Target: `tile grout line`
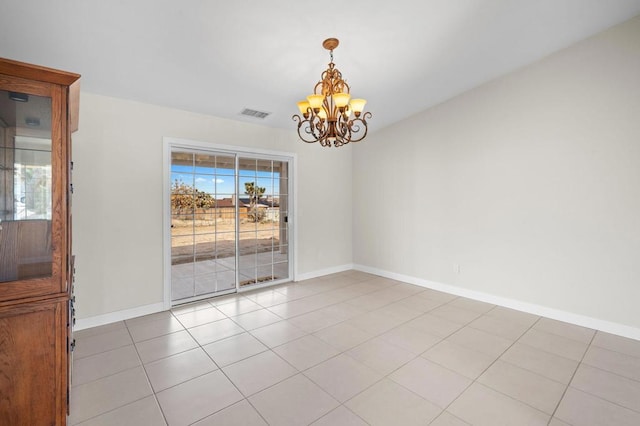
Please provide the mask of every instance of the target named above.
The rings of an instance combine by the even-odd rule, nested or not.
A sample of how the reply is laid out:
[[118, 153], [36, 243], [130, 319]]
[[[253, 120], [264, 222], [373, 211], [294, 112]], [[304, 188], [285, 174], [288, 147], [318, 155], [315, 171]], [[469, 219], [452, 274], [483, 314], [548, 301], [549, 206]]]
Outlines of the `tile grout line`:
[[[188, 349], [156, 360], [150, 361], [149, 364], [158, 361], [196, 349], [201, 349], [205, 354], [214, 364], [217, 368], [217, 370], [210, 371], [196, 376], [162, 390], [163, 391], [174, 388], [189, 381], [199, 378], [216, 371], [220, 371], [225, 377], [234, 387], [243, 398], [242, 399], [220, 409], [202, 418], [194, 420], [196, 421], [190, 424], [196, 423], [242, 401], [247, 399], [243, 393], [238, 389], [235, 383], [231, 380], [217, 363], [213, 360], [209, 354], [195, 337], [190, 333], [189, 329], [185, 327], [184, 329], [195, 342], [198, 346], [195, 348]], [[150, 384], [155, 398], [166, 422], [168, 424], [165, 413], [161, 405], [157, 399], [157, 394], [154, 388]], [[174, 312], [170, 310], [169, 311], [174, 318], [179, 321]], [[147, 380], [149, 380], [145, 365], [146, 364], [142, 363], [144, 369], [147, 376]], [[201, 324], [201, 325], [210, 324], [210, 323]], [[207, 302], [208, 303], [215, 308], [216, 307]], [[225, 316], [227, 315], [221, 312]], [[233, 337], [233, 335], [227, 337]]]
[[[622, 352], [618, 350], [592, 343], [589, 345], [594, 347], [612, 352], [632, 358], [637, 360], [640, 361], [640, 353], [638, 356], [630, 354], [626, 352]], [[617, 336], [615, 337], [620, 337], [624, 339], [633, 340], [621, 336]], [[602, 331], [596, 330], [596, 335]], [[595, 337], [594, 335], [594, 339], [595, 341]]]
[[[462, 326], [454, 331], [443, 337], [441, 336], [435, 336], [441, 339], [439, 340], [424, 351], [414, 356], [409, 360], [374, 382], [374, 383], [357, 393], [353, 396], [343, 403], [340, 404], [343, 405], [352, 400], [361, 394], [372, 388], [386, 379], [401, 387], [407, 391], [415, 395], [419, 398], [435, 406], [440, 409], [440, 407], [432, 401], [427, 399], [389, 377], [392, 374], [408, 364], [419, 358], [426, 352], [449, 337], [454, 334], [467, 325], [468, 324], [463, 324]], [[325, 362], [330, 359], [332, 359], [340, 355], [344, 355], [359, 363], [373, 371], [377, 373], [382, 374], [356, 359], [349, 355], [347, 352], [352, 349], [370, 341], [396, 328], [406, 324], [416, 318], [413, 318], [399, 324], [395, 327], [387, 331], [374, 336], [371, 338], [363, 342], [322, 362]], [[420, 314], [419, 317], [441, 306], [443, 306], [457, 299], [457, 298], [447, 302], [446, 302], [441, 305], [432, 308]], [[441, 412], [431, 421], [435, 421], [446, 409], [441, 409]], [[313, 381], [313, 379], [305, 375], [307, 377], [315, 384], [324, 390], [321, 386]], [[460, 374], [443, 366], [442, 367], [457, 374]], [[399, 347], [389, 342], [389, 344], [395, 347]], [[389, 305], [384, 305], [379, 308], [380, 309], [384, 307]], [[406, 297], [410, 297], [414, 295], [410, 295]], [[404, 298], [397, 301], [404, 300]], [[345, 406], [346, 410], [349, 408]]]
[[[304, 372], [316, 366], [329, 360], [337, 357], [341, 355], [344, 355], [367, 368], [377, 373], [377, 371], [369, 367], [347, 354], [348, 350], [354, 349], [350, 348], [346, 350], [343, 350], [337, 354], [327, 359], [322, 361], [319, 363], [304, 370], [299, 370], [294, 366], [290, 364], [284, 359], [283, 360], [299, 372], [296, 374], [301, 374], [321, 389], [325, 393], [335, 400], [341, 405], [345, 404], [338, 400], [326, 391], [323, 387], [318, 384], [311, 378], [307, 376]], [[374, 386], [381, 381], [387, 377], [383, 375], [383, 377], [375, 382], [371, 385], [359, 392], [350, 399], [354, 398], [361, 393]], [[261, 390], [251, 395], [254, 395], [270, 388], [285, 381], [294, 376], [290, 376]], [[365, 312], [366, 313], [372, 312], [375, 310], [380, 309], [388, 305], [412, 296], [413, 295], [408, 295], [408, 296], [397, 300], [397, 301], [387, 304], [373, 310]], [[381, 333], [374, 336], [362, 342], [355, 346], [356, 347], [369, 341], [385, 333]], [[273, 348], [268, 348], [268, 350], [272, 351], [275, 355], [282, 359], [274, 350], [273, 352]], [[396, 327], [404, 324], [412, 320], [413, 318], [397, 325]], [[343, 303], [344, 301], [338, 302], [325, 306], [326, 307], [334, 305], [339, 303]], [[312, 335], [315, 333], [308, 333], [304, 336], [301, 336], [300, 339], [306, 336]], [[334, 325], [336, 325], [348, 321], [348, 319], [346, 319]], [[341, 348], [337, 348], [331, 345], [325, 341], [328, 345], [333, 347], [335, 349], [341, 350]], [[417, 358], [421, 355], [419, 354], [412, 359], [412, 360]], [[416, 394], [416, 395], [422, 399], [425, 399], [420, 396]], [[246, 331], [253, 336], [249, 330]], [[320, 338], [315, 336], [313, 337], [319, 338], [320, 340], [324, 340]], [[409, 391], [415, 394], [413, 391], [406, 389]], [[375, 291], [369, 293], [367, 294], [375, 293]], [[324, 307], [318, 309], [316, 310], [324, 309]], [[290, 343], [288, 342], [284, 342], [283, 344]], [[394, 286], [390, 286], [386, 288], [390, 288]], [[288, 321], [288, 318], [283, 320]], [[345, 406], [346, 410], [349, 408]], [[318, 420], [319, 419], [315, 419], [314, 422]], [[303, 313], [299, 315], [304, 315]], [[298, 340], [297, 338], [293, 340]], [[248, 400], [248, 397], [245, 398]], [[383, 290], [385, 289], [380, 289]], [[356, 296], [359, 297], [361, 296]], [[314, 311], [309, 311], [312, 312]], [[305, 331], [307, 330], [302, 330]], [[281, 346], [283, 345], [278, 345]], [[403, 364], [404, 365], [407, 363]], [[364, 422], [367, 423], [369, 422]]]
[[[623, 379], [638, 383], [640, 386], [640, 380], [635, 379], [612, 371], [607, 370], [603, 368], [586, 363], [582, 361], [580, 362], [581, 366], [583, 364], [588, 367], [617, 377]], [[587, 352], [589, 347], [588, 347], [586, 352], [585, 353]], [[633, 410], [639, 412], [638, 410]]]
[[[165, 414], [163, 409], [157, 397], [156, 392], [150, 380], [145, 364], [141, 358], [135, 341], [134, 340], [128, 325], [127, 325], [125, 321], [125, 326], [130, 336], [133, 343], [134, 349], [136, 350], [136, 354], [145, 374], [146, 379], [150, 389], [151, 389], [154, 400], [160, 410], [164, 420], [165, 424], [168, 425], [168, 421]], [[171, 312], [171, 317], [174, 317], [172, 313]]]
[[549, 425], [551, 421], [554, 417], [561, 403], [565, 396], [567, 391], [571, 385], [576, 374], [581, 365], [588, 350], [596, 336], [596, 331], [592, 336], [589, 343], [586, 348], [571, 377], [562, 395], [558, 401], [554, 409], [551, 417], [547, 425]]
[[[518, 342], [519, 344], [538, 350], [547, 354], [553, 355], [564, 359], [580, 363], [582, 361], [578, 360], [569, 358], [563, 355], [558, 354], [547, 350], [543, 348], [537, 347], [527, 343], [523, 342]], [[545, 334], [565, 339], [575, 342], [587, 345], [587, 349], [590, 347], [590, 343], [582, 342], [565, 337], [543, 331], [538, 330], [534, 330]], [[519, 340], [523, 336], [520, 336]], [[586, 349], [585, 352], [586, 354]]]
[[[640, 410], [639, 410], [622, 405], [618, 402], [612, 401], [601, 396], [585, 390], [574, 387], [571, 387], [578, 391], [594, 397], [595, 398], [602, 400], [621, 408], [632, 411], [636, 413], [640, 414]], [[575, 374], [580, 366], [584, 364], [588, 367], [616, 376], [616, 377], [637, 382], [638, 381], [628, 377], [624, 376], [593, 366], [589, 364], [585, 364], [581, 361], [576, 368]], [[567, 388], [571, 386], [568, 384]], [[572, 378], [573, 381], [573, 375]]]
[[[231, 404], [227, 406], [221, 408], [213, 413], [211, 413], [204, 417], [195, 421], [192, 425], [207, 418], [216, 414], [242, 401], [242, 400], [246, 401], [265, 422], [265, 423], [269, 424], [262, 414], [255, 407], [250, 401], [248, 396], [243, 393], [231, 379], [223, 369], [223, 367], [219, 366], [211, 356], [204, 348], [202, 344], [189, 332], [189, 329], [185, 329], [198, 345], [198, 348], [202, 350], [213, 363], [217, 366], [219, 371], [223, 374], [225, 378], [229, 381], [242, 397], [242, 399]], [[249, 333], [251, 336], [255, 338], [250, 332], [227, 316], [228, 320], [229, 319], [244, 330], [243, 333]], [[237, 334], [233, 335], [225, 337], [225, 338], [216, 340], [207, 344], [213, 343], [242, 334], [241, 332]], [[268, 346], [267, 350], [260, 352], [260, 354], [267, 351], [271, 351], [280, 358], [277, 353], [273, 352]], [[243, 360], [239, 360], [226, 366], [227, 367]], [[267, 389], [266, 388], [251, 395], [250, 396], [254, 395]], [[294, 376], [290, 376], [277, 383], [280, 383], [285, 380]], [[187, 382], [183, 382], [171, 387], [174, 387]], [[209, 372], [196, 377], [202, 377]], [[296, 367], [291, 367], [298, 371]], [[225, 316], [227, 315], [221, 312]], [[252, 358], [250, 357], [244, 359]], [[189, 380], [193, 380], [193, 378]]]
[[[495, 360], [490, 364], [474, 379], [471, 382], [466, 388], [443, 409], [443, 412], [448, 410], [448, 408], [464, 394], [473, 384], [477, 383], [503, 395], [515, 401], [519, 402], [532, 408], [542, 413], [547, 414], [523, 401], [521, 401], [513, 397], [480, 382], [477, 380], [496, 363], [502, 356], [518, 342], [519, 338], [518, 338], [501, 353], [497, 356]], [[520, 337], [533, 328], [536, 323], [540, 320], [540, 316], [536, 321], [531, 324], [527, 330]], [[495, 309], [497, 305], [492, 309], [491, 310]], [[551, 415], [550, 419], [553, 417]]]
[[144, 396], [111, 409], [97, 414], [89, 418], [83, 420], [79, 423], [75, 423], [69, 426], [77, 425], [87, 421], [98, 417], [117, 410], [147, 398], [153, 396], [156, 403], [163, 417], [166, 425], [167, 422], [161, 407], [157, 399], [154, 388], [151, 384], [144, 364], [141, 359], [134, 340], [133, 339], [127, 325], [122, 321], [124, 323], [124, 327], [127, 331], [131, 340], [131, 345], [125, 345], [95, 354], [93, 355], [99, 355], [103, 353], [129, 346], [133, 346], [134, 349], [139, 362], [139, 365], [104, 376], [95, 379], [89, 382], [78, 385], [76, 386], [81, 386], [119, 374], [124, 372], [133, 370], [140, 367], [143, 369], [147, 383], [152, 392], [152, 394]]
[[[534, 327], [537, 322], [544, 317], [540, 317], [531, 324], [527, 330], [520, 334], [513, 344], [502, 353], [494, 362], [502, 358], [503, 355], [516, 344], [523, 345], [546, 354], [559, 357], [569, 361], [580, 363], [580, 361], [574, 360], [561, 355], [556, 354], [537, 347], [532, 346], [526, 343], [523, 343], [519, 341], [521, 337]], [[514, 363], [508, 360], [503, 360], [501, 361], [526, 371], [567, 387], [570, 381], [566, 383], [561, 382], [557, 380], [540, 374], [540, 373]], [[573, 340], [556, 334], [553, 334], [555, 336]], [[493, 363], [478, 376], [479, 378]], [[484, 331], [492, 335], [492, 333], [479, 329], [480, 331]], [[474, 328], [470, 325], [468, 326]], [[587, 348], [588, 351], [589, 344]], [[553, 333], [546, 333], [551, 334]]]
[[[321, 389], [326, 392], [322, 386], [317, 383], [311, 378], [307, 376], [304, 372], [316, 366], [329, 360], [337, 357], [341, 355], [345, 355], [354, 361], [375, 372], [379, 374], [382, 374], [356, 359], [347, 353], [348, 351], [360, 346], [377, 338], [386, 333], [391, 331], [396, 328], [406, 324], [423, 315], [427, 314], [433, 310], [446, 305], [460, 298], [456, 297], [457, 298], [452, 299], [437, 306], [435, 306], [415, 317], [407, 320], [398, 324], [392, 328], [381, 333], [374, 335], [370, 338], [360, 343], [353, 347], [346, 350], [343, 350], [339, 353], [323, 361], [300, 372], [302, 374], [308, 379]], [[391, 380], [394, 383], [400, 386], [409, 392], [415, 395], [421, 399], [435, 405], [436, 407], [440, 408], [439, 406], [425, 398], [419, 395], [412, 390], [407, 388], [401, 384], [396, 382], [393, 379], [387, 378], [392, 374], [409, 363], [421, 357], [422, 354], [443, 341], [463, 328], [476, 319], [476, 317], [468, 322], [461, 325], [461, 327], [452, 332], [448, 335], [443, 337], [441, 336], [435, 336], [441, 339], [428, 348], [424, 351], [418, 354], [389, 373], [383, 376], [372, 384], [359, 392], [353, 396], [343, 403], [344, 402], [337, 401], [347, 409], [349, 408], [345, 406], [345, 403], [349, 401], [373, 387], [385, 379]], [[365, 312], [361, 314], [367, 314], [383, 308], [393, 304], [409, 298], [425, 291], [419, 291], [399, 299], [380, 306], [372, 310], [365, 311]], [[331, 326], [324, 328], [328, 328], [345, 322], [350, 319], [346, 319]], [[341, 350], [341, 348], [337, 348], [329, 343], [325, 341], [330, 346], [331, 346], [335, 349]], [[388, 288], [377, 290], [378, 291], [385, 290], [394, 287], [392, 286], [386, 287]], [[386, 342], [390, 345], [402, 349], [396, 345]], [[444, 412], [446, 410], [442, 410], [436, 418]], [[371, 294], [377, 292], [375, 291], [366, 294]], [[324, 341], [321, 337], [314, 336], [316, 337]], [[314, 335], [315, 333], [310, 333], [307, 335]], [[440, 318], [449, 321], [451, 321], [445, 318]], [[360, 330], [368, 333], [366, 330]], [[433, 299], [426, 298], [430, 300], [435, 300]], [[336, 302], [339, 303], [344, 303], [342, 302]], [[495, 307], [490, 310], [492, 310], [496, 307]], [[483, 314], [478, 315], [482, 316]], [[455, 372], [453, 373], [460, 374]]]

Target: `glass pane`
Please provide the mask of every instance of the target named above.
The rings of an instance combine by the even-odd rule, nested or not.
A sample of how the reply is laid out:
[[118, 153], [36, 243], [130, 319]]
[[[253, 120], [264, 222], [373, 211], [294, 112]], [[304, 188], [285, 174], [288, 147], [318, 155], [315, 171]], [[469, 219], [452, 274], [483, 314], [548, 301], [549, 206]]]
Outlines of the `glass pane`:
[[[211, 201], [213, 193], [214, 195], [216, 191], [215, 192], [216, 175], [196, 174], [194, 176], [194, 186], [196, 190], [195, 193], [196, 198], [200, 201], [199, 206], [203, 206], [202, 204], [205, 199]], [[209, 197], [204, 198], [200, 193], [204, 193]]]
[[190, 236], [180, 236], [176, 237], [172, 237], [172, 246], [171, 251], [172, 265], [188, 263], [192, 263], [195, 251], [195, 246], [193, 243], [193, 238]]
[[218, 249], [217, 254], [216, 262], [218, 271], [223, 271], [227, 270], [235, 274], [235, 250], [231, 248], [228, 251], [222, 254]]
[[216, 223], [218, 227], [223, 228], [227, 231], [234, 229], [233, 226], [235, 226], [235, 208], [230, 201], [228, 202], [223, 199], [221, 200], [216, 200], [216, 208], [214, 212], [215, 216]]
[[189, 277], [175, 278], [172, 277], [172, 300], [177, 300], [184, 299], [192, 297], [195, 293], [195, 284], [193, 276]]
[[216, 259], [224, 258], [235, 257], [235, 232], [217, 232], [216, 235]]
[[271, 173], [273, 170], [273, 161], [271, 160], [257, 160], [256, 163], [256, 170], [259, 172], [266, 172]]
[[274, 181], [272, 177], [268, 175], [267, 176], [263, 175], [259, 175], [257, 179], [257, 185], [265, 190], [264, 193], [265, 196], [274, 195], [274, 192], [277, 193], [277, 188], [274, 188]]
[[195, 295], [201, 295], [216, 292], [216, 273], [211, 273], [209, 274], [201, 275], [195, 277]]
[[[240, 251], [239, 251], [241, 259], [240, 260], [241, 266], [245, 264], [253, 259], [257, 252], [257, 248], [254, 244], [250, 244], [254, 241], [248, 241], [248, 245], [246, 240], [240, 244]], [[255, 261], [253, 264], [255, 265]]]
[[286, 244], [282, 244], [275, 247], [274, 248], [274, 262], [280, 262], [288, 260], [288, 245]]
[[194, 174], [194, 154], [186, 152], [172, 152], [172, 172], [177, 173], [183, 173]]
[[235, 176], [215, 175], [213, 180], [214, 188], [213, 192], [216, 199], [223, 198], [232, 198], [235, 191]]
[[226, 271], [221, 271], [216, 274], [216, 281], [217, 291], [223, 291], [233, 289], [235, 288], [235, 272], [228, 270]]
[[239, 177], [256, 177], [256, 159], [240, 158], [239, 161]]
[[287, 195], [288, 193], [288, 179], [282, 178], [281, 178], [277, 180], [279, 187], [278, 189], [280, 196]]
[[274, 252], [271, 250], [267, 251], [264, 251], [257, 254], [257, 265], [259, 266], [272, 264], [274, 261]]
[[201, 213], [196, 215], [194, 230], [194, 234], [196, 235], [196, 240], [198, 243], [203, 242], [210, 242], [215, 240], [216, 226], [216, 222], [214, 213]]
[[251, 268], [241, 268], [239, 271], [239, 276], [240, 286], [243, 286], [253, 284], [257, 283], [256, 282], [257, 273], [255, 267]]
[[287, 278], [289, 275], [289, 266], [288, 262], [284, 262], [280, 263], [273, 264], [273, 268], [275, 279], [280, 279]]
[[[203, 266], [199, 265], [204, 261], [215, 259], [216, 255], [215, 244], [215, 240], [208, 241], [204, 241], [200, 238], [197, 238], [195, 248], [195, 256], [194, 258], [197, 263], [196, 267], [196, 271]], [[216, 271], [212, 264], [211, 270]]]
[[52, 199], [51, 112], [51, 99], [49, 98], [0, 90], [0, 282], [51, 276], [52, 270], [52, 254], [53, 248], [51, 239]]
[[172, 290], [172, 299], [177, 300], [185, 298], [192, 297], [194, 293], [194, 278], [195, 273], [193, 259], [195, 248], [193, 244], [193, 238], [189, 236], [172, 237], [172, 248], [171, 252], [172, 258], [171, 274]]
[[235, 174], [235, 157], [216, 156], [216, 169], [217, 169], [216, 173], [219, 175], [234, 176]]
[[257, 271], [258, 283], [261, 282], [270, 281], [274, 279], [273, 275], [273, 265], [269, 264], [267, 265], [260, 265], [257, 267]]
[[195, 164], [196, 172], [202, 174], [206, 174], [211, 175], [215, 174], [216, 157], [214, 155], [206, 154], [195, 154]]

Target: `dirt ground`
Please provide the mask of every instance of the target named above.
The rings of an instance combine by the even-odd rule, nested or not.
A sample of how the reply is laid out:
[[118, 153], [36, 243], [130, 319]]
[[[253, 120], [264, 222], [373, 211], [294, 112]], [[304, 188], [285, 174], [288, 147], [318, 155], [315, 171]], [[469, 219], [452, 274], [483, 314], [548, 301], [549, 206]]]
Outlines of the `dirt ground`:
[[[179, 264], [193, 261], [194, 237], [194, 227], [195, 229], [195, 248], [197, 260], [231, 257], [235, 255], [235, 225], [233, 221], [227, 220], [215, 222], [211, 221], [190, 221], [172, 220], [172, 264]], [[271, 251], [279, 246], [279, 236], [278, 223], [269, 222], [255, 223], [243, 220], [240, 224], [240, 237], [239, 244], [240, 254], [257, 251], [262, 252]]]

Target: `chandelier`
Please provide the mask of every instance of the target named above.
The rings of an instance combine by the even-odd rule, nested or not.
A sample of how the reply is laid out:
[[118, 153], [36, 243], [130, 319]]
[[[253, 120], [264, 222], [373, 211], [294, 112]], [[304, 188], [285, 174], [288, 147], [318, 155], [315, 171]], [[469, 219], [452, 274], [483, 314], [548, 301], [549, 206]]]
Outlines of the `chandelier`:
[[339, 147], [352, 142], [358, 142], [364, 139], [367, 133], [367, 123], [366, 119], [372, 116], [370, 112], [363, 112], [367, 100], [361, 99], [351, 99], [349, 85], [343, 80], [342, 75], [333, 62], [333, 50], [339, 45], [339, 40], [335, 38], [328, 38], [323, 43], [323, 47], [330, 51], [330, 62], [327, 69], [321, 74], [321, 80], [315, 85], [313, 93], [304, 100], [297, 103], [302, 117], [295, 115], [291, 118], [297, 122], [297, 131], [301, 140], [308, 143], [318, 142], [325, 147], [335, 146]]

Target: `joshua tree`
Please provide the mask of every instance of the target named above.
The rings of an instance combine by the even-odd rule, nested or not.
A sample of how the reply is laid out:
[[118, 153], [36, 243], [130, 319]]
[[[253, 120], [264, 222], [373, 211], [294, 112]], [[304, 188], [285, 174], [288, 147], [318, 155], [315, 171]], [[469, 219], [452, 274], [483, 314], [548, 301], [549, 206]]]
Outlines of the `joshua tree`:
[[249, 195], [249, 210], [248, 217], [254, 222], [258, 222], [264, 220], [265, 213], [262, 209], [256, 208], [259, 200], [265, 192], [266, 188], [257, 186], [254, 182], [245, 182], [245, 194]]
[[215, 199], [209, 194], [194, 188], [194, 187], [186, 184], [180, 180], [174, 180], [171, 190], [171, 201], [172, 209], [179, 211], [184, 209], [191, 210], [195, 208], [211, 208], [215, 206]]

